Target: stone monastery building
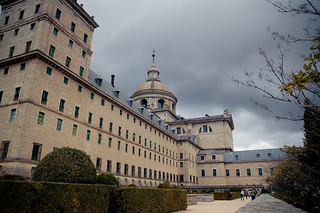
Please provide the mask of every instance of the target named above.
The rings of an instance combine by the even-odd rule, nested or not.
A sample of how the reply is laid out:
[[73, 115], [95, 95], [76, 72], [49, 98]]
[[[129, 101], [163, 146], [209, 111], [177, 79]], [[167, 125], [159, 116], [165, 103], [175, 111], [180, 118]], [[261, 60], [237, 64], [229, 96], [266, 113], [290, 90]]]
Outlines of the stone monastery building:
[[1, 147], [0, 174], [16, 174], [29, 178], [40, 160], [47, 154], [55, 149], [63, 147], [72, 147], [85, 151], [94, 163], [98, 173], [113, 173], [122, 185], [134, 184], [143, 187], [156, 187], [162, 182], [166, 180], [184, 187], [228, 187], [235, 186], [266, 185], [266, 179], [273, 171], [273, 166], [286, 157], [279, 149], [273, 149], [242, 151], [234, 151], [232, 131], [234, 127], [232, 115], [226, 110], [220, 115], [186, 119], [176, 115], [177, 99], [166, 85], [160, 81], [159, 72], [155, 65], [155, 54], [149, 70], [147, 80], [129, 97], [114, 87], [113, 78], [111, 84], [102, 79], [90, 69], [92, 35], [94, 30], [98, 25], [75, 0], [0, 0], [2, 10], [0, 21], [0, 138]]

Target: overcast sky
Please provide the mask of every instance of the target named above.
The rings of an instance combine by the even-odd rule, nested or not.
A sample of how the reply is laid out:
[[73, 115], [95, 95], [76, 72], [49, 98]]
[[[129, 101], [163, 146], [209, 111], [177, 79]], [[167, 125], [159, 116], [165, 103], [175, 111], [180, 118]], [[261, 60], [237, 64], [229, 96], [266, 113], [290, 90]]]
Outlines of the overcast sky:
[[[129, 96], [147, 79], [147, 72], [151, 66], [152, 60], [152, 49], [156, 49], [156, 66], [160, 72], [160, 80], [167, 85], [178, 99], [177, 108], [177, 113], [186, 118], [192, 118], [201, 116], [222, 114], [224, 109], [228, 108], [233, 117], [235, 128], [233, 132], [235, 150], [260, 149], [281, 147], [285, 145], [302, 145], [303, 131], [303, 123], [275, 119], [271, 114], [254, 106], [248, 99], [253, 98], [263, 102], [262, 94], [247, 88], [239, 87], [232, 82], [230, 78], [244, 79], [244, 71], [256, 73], [265, 66], [265, 61], [259, 53], [259, 47], [263, 49], [277, 64], [278, 54], [277, 46], [267, 29], [269, 26], [272, 30], [285, 34], [302, 34], [302, 28], [310, 24], [306, 16], [294, 16], [278, 13], [274, 7], [263, 0], [116, 0], [78, 0], [78, 4], [84, 4], [84, 9], [91, 15], [100, 26], [95, 30], [92, 43], [93, 55], [91, 61], [91, 68], [109, 82], [111, 73], [116, 75], [115, 83], [118, 88]], [[284, 66], [289, 70], [296, 67], [302, 67], [303, 62], [298, 55], [307, 51], [309, 45], [290, 46]], [[292, 111], [296, 113], [301, 113], [295, 106], [276, 104], [272, 104], [277, 112]]]

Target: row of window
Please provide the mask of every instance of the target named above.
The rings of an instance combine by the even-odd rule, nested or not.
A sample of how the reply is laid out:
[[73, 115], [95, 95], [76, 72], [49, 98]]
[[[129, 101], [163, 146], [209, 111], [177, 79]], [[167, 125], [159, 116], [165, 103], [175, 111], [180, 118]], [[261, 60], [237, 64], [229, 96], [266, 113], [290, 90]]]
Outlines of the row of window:
[[[210, 126], [204, 125], [199, 129], [199, 133], [200, 133], [204, 132], [202, 133], [212, 132], [212, 128]], [[179, 134], [186, 134], [186, 132], [184, 128], [178, 127], [176, 128], [176, 132], [179, 136]], [[188, 133], [191, 133], [191, 129], [188, 129]]]
[[[36, 23], [31, 23], [30, 26], [30, 30], [34, 30], [36, 25]], [[19, 32], [19, 28], [15, 28], [17, 29], [13, 29], [15, 30], [13, 31], [15, 36], [17, 36]], [[0, 34], [0, 40], [1, 42], [4, 38], [4, 33]]]
[[[263, 169], [261, 168], [259, 168], [257, 169], [258, 173], [259, 176], [263, 176]], [[214, 177], [218, 175], [217, 173], [217, 169], [212, 169], [212, 176], [214, 176]], [[235, 175], [239, 177], [240, 175], [241, 177], [240, 173], [240, 169], [236, 169], [235, 171]], [[229, 177], [230, 175], [230, 170], [228, 169], [226, 170], [225, 171], [225, 176]], [[206, 176], [206, 170], [201, 170], [201, 176], [204, 177]], [[249, 168], [245, 171], [247, 171], [247, 176], [251, 176], [251, 169]], [[274, 168], [270, 168], [270, 175], [272, 175], [274, 171]]]
[[[42, 145], [38, 143], [33, 143], [33, 149], [32, 147], [31, 158], [29, 159], [39, 161], [40, 159]], [[1, 146], [1, 159], [6, 159], [8, 154], [10, 141], [2, 141]]]

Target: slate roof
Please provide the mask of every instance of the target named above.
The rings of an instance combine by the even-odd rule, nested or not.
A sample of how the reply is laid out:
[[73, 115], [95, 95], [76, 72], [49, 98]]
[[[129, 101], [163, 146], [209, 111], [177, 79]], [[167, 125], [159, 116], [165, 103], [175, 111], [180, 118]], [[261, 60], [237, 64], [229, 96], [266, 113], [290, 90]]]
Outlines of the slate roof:
[[254, 161], [259, 161], [274, 160], [272, 161], [279, 160], [284, 160], [286, 157], [286, 153], [282, 152], [279, 148], [274, 148], [276, 149], [270, 149], [250, 150], [241, 151], [227, 152], [220, 152], [216, 150], [212, 149], [208, 150], [200, 150], [197, 155], [221, 154], [225, 155], [224, 156], [224, 162], [227, 163], [243, 162]]
[[104, 93], [112, 99], [113, 99], [117, 102], [119, 102], [126, 107], [132, 111], [133, 111], [146, 119], [167, 133], [176, 138], [178, 136], [173, 133], [173, 129], [166, 123], [155, 115], [134, 101], [128, 96], [119, 90], [119, 89], [112, 87], [112, 85], [105, 80], [101, 78], [98, 74], [91, 70], [90, 70], [89, 74], [89, 78], [88, 80], [90, 84], [96, 88]]

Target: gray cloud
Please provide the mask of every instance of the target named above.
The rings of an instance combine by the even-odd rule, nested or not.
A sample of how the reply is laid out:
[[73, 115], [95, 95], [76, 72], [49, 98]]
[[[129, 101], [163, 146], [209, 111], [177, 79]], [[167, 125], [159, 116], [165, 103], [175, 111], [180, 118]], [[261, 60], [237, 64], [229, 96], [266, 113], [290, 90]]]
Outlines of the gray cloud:
[[[178, 0], [173, 1], [147, 0], [96, 0], [94, 4], [88, 0], [77, 0], [82, 3], [90, 15], [94, 15], [100, 27], [95, 30], [92, 47], [94, 52], [91, 62], [91, 68], [105, 79], [109, 79], [111, 74], [116, 74], [116, 86], [129, 95], [133, 93], [139, 85], [146, 80], [146, 73], [151, 66], [151, 60], [152, 48], [156, 49], [156, 65], [160, 72], [160, 78], [179, 99], [177, 107], [178, 114], [188, 118], [210, 114], [221, 114], [225, 108], [229, 108], [235, 122], [234, 141], [236, 150], [259, 148], [280, 147], [285, 144], [292, 145], [301, 145], [303, 134], [302, 123], [275, 120], [269, 113], [257, 108], [248, 100], [252, 97], [260, 101], [265, 101], [260, 94], [252, 90], [236, 86], [229, 80], [233, 78], [244, 79], [244, 70], [256, 73], [265, 65], [264, 59], [259, 55], [259, 46], [264, 50], [276, 61], [278, 56], [277, 46], [267, 30], [268, 26], [274, 30], [285, 34], [289, 33], [302, 34], [301, 29], [308, 24], [307, 17], [299, 16], [293, 17], [279, 13], [270, 5], [263, 1], [248, 0], [244, 1]], [[298, 60], [299, 54], [307, 51], [307, 45], [291, 46], [292, 51], [288, 52], [286, 63], [288, 70], [301, 67], [304, 61]], [[292, 111], [302, 113], [295, 106], [270, 103], [277, 112]], [[278, 88], [269, 88], [275, 90]]]

